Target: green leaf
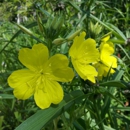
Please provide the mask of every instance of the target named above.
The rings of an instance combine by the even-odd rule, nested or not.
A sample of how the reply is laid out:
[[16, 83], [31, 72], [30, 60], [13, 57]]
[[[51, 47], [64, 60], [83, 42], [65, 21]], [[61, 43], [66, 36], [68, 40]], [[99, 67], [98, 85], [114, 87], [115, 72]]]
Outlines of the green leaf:
[[[73, 123], [76, 129], [81, 130], [85, 130], [83, 126], [77, 121], [75, 120]], [[82, 119], [82, 121], [83, 121], [83, 120]]]
[[68, 5], [69, 4], [77, 10], [77, 11], [81, 12], [80, 7], [79, 9], [79, 5], [78, 7], [75, 3], [76, 2], [68, 1]]
[[0, 54], [0, 70], [2, 70], [2, 54]]
[[116, 45], [121, 48], [121, 49], [125, 54], [130, 61], [130, 56], [129, 55], [123, 47], [119, 44]]
[[109, 127], [105, 125], [104, 124], [105, 130], [116, 130], [116, 129]]
[[48, 17], [52, 17], [52, 14], [42, 8], [39, 8], [43, 14], [44, 14]]
[[125, 42], [127, 39], [125, 35], [115, 26], [113, 24], [107, 23], [107, 25], [108, 25], [116, 31], [122, 38], [122, 40], [123, 38]]
[[2, 124], [4, 120], [4, 116], [0, 116], [0, 130], [2, 130]]
[[0, 99], [14, 99], [14, 96], [10, 94], [0, 94]]
[[111, 107], [112, 109], [117, 110], [126, 111], [130, 111], [130, 107]]
[[130, 124], [130, 120], [129, 117], [126, 116], [122, 114], [123, 115], [119, 114], [116, 113], [116, 114], [115, 113], [112, 114], [115, 114], [115, 115], [118, 119], [122, 120], [122, 121], [127, 123]]
[[114, 80], [116, 81], [121, 79], [124, 73], [124, 70], [120, 70], [122, 69], [119, 70], [121, 71], [117, 70], [114, 76]]
[[126, 42], [124, 40], [116, 39], [111, 39], [108, 41], [114, 42], [112, 43], [124, 44]]
[[68, 44], [67, 43], [63, 43], [61, 46], [60, 51], [62, 54], [66, 54], [68, 51]]
[[49, 108], [44, 110], [40, 110], [32, 116], [26, 120], [14, 130], [24, 130], [22, 129], [29, 130], [39, 130], [44, 127], [44, 126], [50, 122], [56, 117], [62, 113], [74, 104], [75, 104], [76, 101], [80, 99], [81, 100], [88, 95], [84, 95], [81, 91], [75, 91], [76, 95], [75, 96], [72, 94], [70, 95], [66, 94], [63, 101], [58, 105], [57, 106], [53, 106]]
[[116, 81], [112, 80], [114, 81], [103, 82], [105, 83], [100, 83], [100, 86], [104, 86], [113, 87], [126, 88], [126, 86], [119, 81]]
[[[118, 99], [114, 95], [113, 93], [112, 94], [110, 90], [108, 91], [106, 88], [103, 87], [99, 87], [97, 91], [102, 94], [106, 96], [109, 96], [110, 98], [115, 99], [117, 102], [123, 106], [124, 104]], [[110, 92], [109, 92], [110, 91]]]
[[[0, 70], [2, 70], [2, 53], [0, 53]], [[2, 48], [2, 44], [0, 44], [0, 51]]]

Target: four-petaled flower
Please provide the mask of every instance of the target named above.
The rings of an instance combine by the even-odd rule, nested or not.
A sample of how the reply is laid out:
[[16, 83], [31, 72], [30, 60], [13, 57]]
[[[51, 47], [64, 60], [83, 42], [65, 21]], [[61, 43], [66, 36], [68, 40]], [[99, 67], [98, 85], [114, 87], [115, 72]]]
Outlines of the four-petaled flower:
[[33, 49], [25, 48], [21, 49], [19, 52], [19, 59], [22, 64], [28, 68], [15, 71], [9, 76], [8, 81], [10, 87], [14, 88], [14, 95], [19, 99], [23, 99], [23, 100], [27, 99], [31, 96], [34, 95], [34, 99], [37, 105], [38, 106], [42, 109], [47, 108], [52, 104], [50, 103], [57, 104], [63, 99], [64, 94], [61, 85], [56, 81], [64, 82], [68, 82], [72, 80], [74, 76], [73, 70], [69, 67], [68, 66], [68, 60], [66, 56], [61, 54], [57, 54], [49, 58], [49, 54], [48, 50], [46, 46], [42, 44], [36, 44], [31, 48]]
[[96, 41], [90, 38], [89, 38], [85, 40], [85, 36], [86, 34], [87, 33], [83, 32], [79, 35], [81, 36], [76, 36], [74, 39], [74, 41], [69, 51], [69, 55], [71, 56], [71, 60], [74, 67], [77, 72], [81, 78], [85, 80], [87, 79], [94, 83], [95, 83], [95, 78], [98, 74], [98, 73], [95, 68], [90, 64], [97, 61], [98, 61], [99, 57], [99, 52], [97, 48], [96, 50]]

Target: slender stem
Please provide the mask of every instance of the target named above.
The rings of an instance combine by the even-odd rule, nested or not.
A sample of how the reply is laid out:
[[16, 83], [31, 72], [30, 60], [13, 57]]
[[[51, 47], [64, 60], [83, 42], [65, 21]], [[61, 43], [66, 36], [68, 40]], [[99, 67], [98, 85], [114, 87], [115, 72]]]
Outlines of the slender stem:
[[101, 119], [101, 115], [100, 115], [98, 106], [99, 104], [98, 105], [95, 99], [94, 102], [95, 112], [97, 115], [97, 119], [95, 119], [97, 124], [98, 124], [100, 130], [105, 130], [102, 122], [103, 122], [103, 119]]

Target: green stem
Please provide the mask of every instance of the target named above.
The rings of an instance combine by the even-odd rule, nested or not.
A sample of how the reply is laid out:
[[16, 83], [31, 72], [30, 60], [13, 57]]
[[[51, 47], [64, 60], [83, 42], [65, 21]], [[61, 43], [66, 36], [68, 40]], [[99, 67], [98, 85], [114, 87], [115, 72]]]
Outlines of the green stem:
[[114, 120], [113, 122], [112, 116], [109, 110], [108, 114], [111, 125], [113, 128], [118, 128], [116, 127], [115, 126], [116, 122]]
[[95, 119], [97, 124], [98, 125], [100, 130], [105, 130], [102, 122], [103, 122], [103, 119], [101, 119], [101, 114], [100, 116], [98, 105], [100, 104], [97, 104], [96, 100], [94, 100], [95, 112], [97, 115], [97, 119]]

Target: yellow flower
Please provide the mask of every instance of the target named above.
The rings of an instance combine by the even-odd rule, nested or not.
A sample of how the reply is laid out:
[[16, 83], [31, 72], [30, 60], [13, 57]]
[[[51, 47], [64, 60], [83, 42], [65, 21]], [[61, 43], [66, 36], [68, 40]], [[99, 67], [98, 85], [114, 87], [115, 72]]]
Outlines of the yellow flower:
[[50, 103], [57, 104], [63, 99], [63, 91], [61, 85], [56, 81], [67, 82], [68, 82], [72, 80], [74, 76], [72, 69], [68, 67], [68, 60], [66, 56], [61, 54], [57, 54], [49, 58], [49, 55], [48, 50], [46, 46], [42, 44], [36, 44], [31, 48], [33, 49], [25, 48], [21, 49], [19, 53], [19, 57], [18, 57], [21, 63], [29, 69], [23, 69], [15, 71], [9, 76], [8, 81], [10, 87], [14, 88], [14, 95], [19, 99], [23, 99], [23, 100], [27, 99], [31, 96], [34, 95], [34, 99], [37, 105], [38, 106], [42, 109], [47, 108], [52, 104]]
[[108, 42], [102, 42], [100, 46], [100, 58], [101, 62], [105, 64], [105, 65], [109, 67], [116, 68], [117, 66], [117, 61], [116, 57], [113, 56], [114, 50], [114, 46], [112, 42], [106, 41]]
[[102, 80], [103, 75], [105, 78], [108, 74], [108, 71], [111, 75], [112, 74], [116, 71], [113, 69], [112, 69], [109, 67], [99, 62], [95, 64], [94, 65], [98, 72], [98, 79], [101, 80]]
[[94, 40], [90, 38], [86, 39], [86, 40], [84, 39], [86, 34], [87, 33], [83, 32], [79, 35], [81, 36], [76, 36], [74, 39], [74, 41], [69, 51], [69, 55], [71, 56], [71, 60], [74, 67], [77, 72], [81, 78], [85, 80], [87, 79], [94, 83], [95, 83], [95, 78], [98, 74], [96, 70], [91, 64], [92, 63], [97, 61], [99, 57], [99, 52], [96, 48], [96, 44], [95, 40]]
[[105, 78], [108, 74], [108, 71], [111, 75], [112, 74], [116, 71], [112, 68], [117, 68], [117, 61], [116, 57], [113, 56], [114, 51], [114, 47], [113, 43], [109, 41], [110, 35], [108, 35], [101, 40], [102, 41], [100, 47], [99, 46], [100, 54], [100, 62], [102, 63], [97, 63], [94, 65], [96, 68], [98, 72], [98, 77], [100, 81], [104, 75]]

